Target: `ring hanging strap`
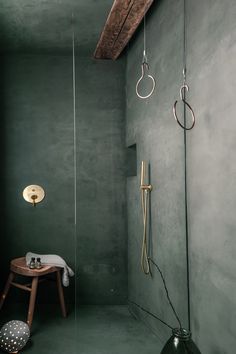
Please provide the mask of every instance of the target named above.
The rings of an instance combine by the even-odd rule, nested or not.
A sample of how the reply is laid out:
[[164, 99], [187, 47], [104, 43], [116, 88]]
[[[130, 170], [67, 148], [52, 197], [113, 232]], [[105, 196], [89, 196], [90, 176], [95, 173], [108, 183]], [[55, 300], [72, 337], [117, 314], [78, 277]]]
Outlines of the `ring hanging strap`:
[[139, 86], [145, 75], [145, 71], [148, 71], [149, 69], [148, 61], [146, 51], [146, 26], [145, 15], [144, 18], [143, 25], [144, 23], [143, 32], [143, 58], [141, 68], [141, 76], [138, 80], [136, 84], [136, 92], [137, 96], [141, 99], [146, 99], [150, 97], [153, 93], [155, 89], [156, 85], [156, 82], [153, 76], [148, 74], [147, 73], [147, 78], [151, 80], [152, 84], [152, 86], [151, 90], [148, 94], [144, 95], [142, 95], [139, 91]]
[[177, 105], [178, 101], [176, 100], [173, 106], [173, 113], [174, 117], [177, 122], [181, 127], [181, 128], [185, 130], [189, 130], [193, 129], [193, 128], [195, 124], [195, 115], [193, 110], [189, 103], [185, 100], [183, 92], [184, 92], [184, 90], [188, 91], [189, 89], [188, 85], [186, 84], [185, 84], [181, 86], [180, 91], [180, 98], [183, 103], [189, 108], [191, 115], [192, 119], [192, 123], [190, 127], [187, 127], [181, 123], [177, 115]]
[[145, 70], [145, 69], [149, 70], [149, 66], [148, 66], [147, 62], [143, 62], [141, 66], [142, 72], [141, 76], [137, 82], [136, 87], [136, 93], [139, 98], [144, 99], [145, 99], [151, 96], [153, 93], [155, 89], [156, 84], [155, 80], [153, 76], [148, 74], [147, 76], [152, 82], [152, 87], [151, 92], [146, 95], [141, 95], [139, 91], [139, 85], [144, 78]]

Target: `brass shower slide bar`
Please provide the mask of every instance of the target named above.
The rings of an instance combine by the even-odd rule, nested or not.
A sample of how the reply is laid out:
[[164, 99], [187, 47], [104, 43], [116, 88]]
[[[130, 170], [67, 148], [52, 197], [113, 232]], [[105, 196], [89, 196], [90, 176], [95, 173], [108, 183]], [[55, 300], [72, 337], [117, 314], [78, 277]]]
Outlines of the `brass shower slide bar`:
[[148, 211], [148, 207], [149, 195], [152, 189], [152, 185], [150, 184], [146, 184], [144, 183], [146, 174], [146, 166], [145, 161], [142, 161], [141, 166], [141, 176], [140, 181], [141, 199], [142, 213], [143, 227], [143, 236], [142, 240], [141, 261], [141, 267], [143, 271], [146, 275], [150, 274], [150, 268], [148, 256], [148, 235], [147, 231]]
[[152, 185], [150, 184], [145, 184], [146, 171], [146, 166], [145, 161], [142, 161], [141, 164], [141, 172], [140, 185], [140, 189], [143, 190], [147, 190], [151, 191], [152, 189]]

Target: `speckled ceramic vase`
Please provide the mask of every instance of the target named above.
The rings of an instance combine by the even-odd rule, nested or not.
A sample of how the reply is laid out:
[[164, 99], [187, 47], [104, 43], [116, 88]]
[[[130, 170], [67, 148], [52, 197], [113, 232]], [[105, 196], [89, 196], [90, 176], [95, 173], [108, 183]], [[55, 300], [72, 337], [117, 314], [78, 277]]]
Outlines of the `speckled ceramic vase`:
[[161, 354], [201, 354], [201, 353], [191, 338], [191, 333], [185, 329], [181, 329], [177, 328], [178, 329], [173, 329], [172, 334], [172, 335], [167, 342], [161, 352]]
[[16, 320], [11, 320], [13, 321], [8, 322], [1, 328], [0, 333], [0, 348], [5, 351], [9, 353], [16, 353], [24, 347], [28, 341], [30, 336], [30, 330], [28, 324], [24, 322]]

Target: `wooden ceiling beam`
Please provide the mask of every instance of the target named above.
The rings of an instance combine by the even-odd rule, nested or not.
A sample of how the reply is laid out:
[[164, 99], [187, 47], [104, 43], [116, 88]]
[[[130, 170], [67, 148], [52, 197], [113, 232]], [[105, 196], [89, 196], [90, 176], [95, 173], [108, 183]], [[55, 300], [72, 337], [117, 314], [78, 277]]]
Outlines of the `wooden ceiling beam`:
[[125, 47], [145, 15], [154, 0], [115, 0], [109, 14], [95, 51], [94, 54], [94, 58], [99, 59], [110, 59], [114, 60], [118, 58], [122, 51]]

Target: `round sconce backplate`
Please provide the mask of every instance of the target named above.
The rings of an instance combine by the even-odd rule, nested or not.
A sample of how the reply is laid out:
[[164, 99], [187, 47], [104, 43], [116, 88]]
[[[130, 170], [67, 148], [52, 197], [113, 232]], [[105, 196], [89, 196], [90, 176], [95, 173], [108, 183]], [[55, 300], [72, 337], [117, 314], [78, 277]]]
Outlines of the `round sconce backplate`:
[[37, 185], [28, 185], [23, 191], [23, 197], [26, 201], [35, 205], [36, 204], [40, 202], [44, 199], [45, 195], [44, 189], [41, 186]]

